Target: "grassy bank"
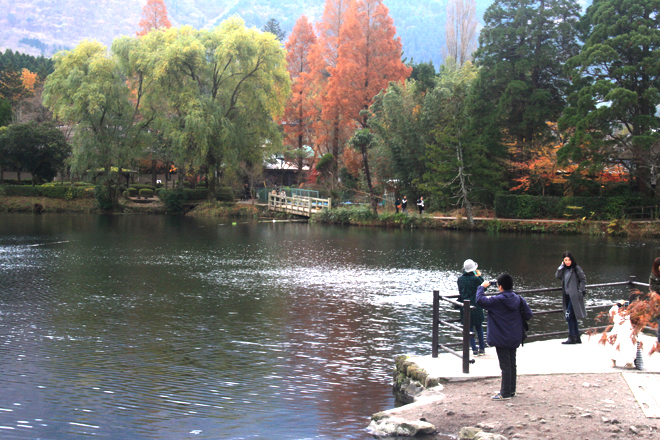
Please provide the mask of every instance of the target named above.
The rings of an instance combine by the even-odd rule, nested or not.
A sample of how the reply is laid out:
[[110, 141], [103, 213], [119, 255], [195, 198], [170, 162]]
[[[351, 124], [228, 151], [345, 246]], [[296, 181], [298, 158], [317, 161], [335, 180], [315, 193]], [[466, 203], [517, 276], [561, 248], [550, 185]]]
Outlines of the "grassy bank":
[[39, 197], [22, 197], [0, 196], [0, 212], [28, 212], [61, 213], [69, 212], [78, 213], [95, 213], [100, 212], [96, 200], [92, 198], [80, 198], [68, 200], [59, 198]]
[[320, 223], [410, 229], [414, 228], [427, 229], [470, 230], [494, 232], [552, 233], [557, 234], [626, 236], [635, 237], [660, 237], [660, 222], [635, 222], [623, 219], [609, 221], [577, 220], [554, 222], [535, 220], [485, 219], [475, 221], [471, 227], [466, 219], [459, 217], [455, 219], [440, 219], [430, 215], [383, 213], [376, 215], [368, 208], [360, 208], [340, 208], [322, 212], [314, 216], [313, 220]]

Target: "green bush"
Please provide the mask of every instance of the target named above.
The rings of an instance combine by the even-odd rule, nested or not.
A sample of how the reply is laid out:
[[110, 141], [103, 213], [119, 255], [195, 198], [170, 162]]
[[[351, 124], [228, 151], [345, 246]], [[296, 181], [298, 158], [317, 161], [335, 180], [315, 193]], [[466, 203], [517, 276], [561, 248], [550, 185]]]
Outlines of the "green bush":
[[22, 186], [12, 185], [2, 186], [5, 196], [26, 197], [43, 197], [69, 199], [82, 198], [90, 198], [94, 197], [94, 192], [93, 187], [72, 187], [69, 185], [63, 185], [51, 183], [33, 187], [20, 185]]
[[158, 191], [158, 195], [159, 199], [163, 202], [167, 209], [167, 213], [180, 213], [183, 209], [183, 203], [186, 199], [186, 196], [182, 190], [167, 190], [163, 189]]
[[154, 194], [154, 190], [150, 188], [143, 188], [139, 190], [139, 196], [142, 197], [152, 197]]
[[138, 189], [134, 187], [129, 187], [126, 192], [129, 197], [136, 197], [138, 194]]
[[498, 194], [495, 198], [495, 215], [500, 218], [513, 218], [526, 219], [551, 217], [572, 219], [585, 218], [596, 220], [609, 220], [627, 217], [633, 209], [644, 206], [655, 206], [655, 200], [636, 195], [630, 195], [614, 197], [543, 197], [523, 195]]
[[131, 184], [130, 183], [129, 188], [134, 188], [139, 191], [139, 190], [144, 189], [154, 189], [154, 187], [149, 184]]
[[106, 210], [112, 209], [114, 206], [113, 201], [107, 188], [105, 185], [96, 185], [94, 191], [94, 196], [101, 209]]
[[16, 185], [5, 185], [3, 187], [5, 191], [5, 196], [24, 197], [37, 197], [41, 196], [40, 187], [35, 186], [35, 187], [30, 186]]
[[343, 224], [358, 223], [370, 223], [378, 219], [378, 216], [374, 214], [370, 207], [366, 206], [362, 206], [358, 207], [345, 207], [333, 209], [325, 209], [313, 216], [318, 221], [323, 222]]
[[233, 202], [235, 201], [235, 197], [234, 193], [232, 189], [228, 187], [223, 187], [219, 188], [216, 188], [216, 200], [226, 202]]

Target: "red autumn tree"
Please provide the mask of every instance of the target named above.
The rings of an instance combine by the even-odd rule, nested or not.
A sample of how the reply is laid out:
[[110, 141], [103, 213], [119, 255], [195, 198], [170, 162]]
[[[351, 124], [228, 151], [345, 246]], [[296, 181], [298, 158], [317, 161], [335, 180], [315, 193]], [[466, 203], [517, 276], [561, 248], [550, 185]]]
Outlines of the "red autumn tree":
[[142, 36], [154, 29], [171, 28], [172, 25], [168, 18], [167, 10], [163, 0], [147, 0], [147, 4], [142, 9], [142, 18], [139, 24], [140, 29], [137, 33], [138, 36]]
[[288, 69], [292, 82], [292, 92], [286, 106], [283, 121], [285, 137], [285, 144], [290, 147], [290, 155], [296, 159], [298, 166], [298, 183], [303, 183], [303, 160], [306, 155], [305, 146], [313, 146], [313, 124], [316, 111], [311, 101], [312, 81], [309, 54], [316, 41], [316, 36], [312, 26], [304, 14], [297, 21], [285, 45], [287, 52]]
[[410, 76], [412, 68], [405, 66], [402, 61], [402, 45], [400, 37], [396, 37], [396, 30], [388, 9], [381, 0], [356, 0], [348, 14], [341, 33], [337, 67], [331, 71], [340, 86], [334, 92], [339, 92], [334, 99], [341, 101], [349, 117], [363, 128], [367, 126], [367, 115], [359, 113], [369, 108], [375, 96], [391, 82], [403, 81]]
[[322, 19], [317, 25], [318, 36], [317, 43], [310, 54], [310, 62], [312, 66], [312, 85], [314, 97], [313, 101], [316, 105], [316, 120], [314, 127], [316, 138], [316, 156], [320, 157], [327, 153], [332, 153], [333, 157], [332, 172], [332, 183], [336, 182], [338, 175], [338, 161], [341, 155], [343, 147], [349, 139], [351, 131], [340, 101], [336, 99], [337, 94], [335, 91], [339, 86], [337, 78], [333, 77], [331, 72], [337, 67], [341, 37], [342, 27], [346, 19], [346, 13], [355, 0], [326, 0]]
[[390, 82], [402, 81], [409, 77], [412, 69], [404, 65], [401, 59], [402, 47], [400, 37], [396, 37], [396, 29], [387, 7], [379, 0], [356, 0], [349, 10], [341, 32], [337, 66], [330, 71], [338, 86], [330, 92], [330, 100], [338, 102], [346, 117], [354, 127], [363, 130], [356, 133], [352, 139], [353, 146], [359, 149], [362, 155], [362, 163], [374, 213], [377, 213], [377, 203], [374, 196], [373, 183], [368, 160], [368, 150], [371, 144], [372, 136], [367, 130], [368, 110], [375, 96], [388, 86]]

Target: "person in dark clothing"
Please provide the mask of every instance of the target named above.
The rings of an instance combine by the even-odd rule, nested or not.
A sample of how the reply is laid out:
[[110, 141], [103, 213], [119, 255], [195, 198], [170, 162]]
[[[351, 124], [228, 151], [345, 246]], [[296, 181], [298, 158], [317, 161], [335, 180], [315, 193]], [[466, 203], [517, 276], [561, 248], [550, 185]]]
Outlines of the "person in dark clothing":
[[[478, 264], [469, 258], [464, 262], [463, 273], [457, 280], [459, 295], [458, 301], [462, 302], [469, 299], [471, 306], [475, 306], [470, 313], [470, 330], [474, 329], [474, 333], [477, 335], [479, 343], [479, 349], [478, 351], [474, 335], [470, 337], [470, 345], [475, 356], [483, 356], [485, 353], [485, 344], [483, 330], [484, 313], [482, 308], [476, 305], [476, 291], [480, 284], [484, 282], [480, 272], [477, 270]], [[463, 309], [460, 309], [462, 323], [463, 317]]]
[[561, 344], [582, 344], [578, 325], [578, 319], [582, 319], [586, 317], [586, 310], [584, 301], [584, 297], [586, 289], [586, 277], [582, 269], [577, 264], [572, 254], [568, 251], [563, 254], [562, 263], [557, 270], [555, 276], [562, 281], [562, 304], [569, 331], [569, 338]]
[[407, 213], [407, 205], [408, 203], [407, 198], [404, 194], [402, 201], [401, 200], [402, 213]]
[[396, 213], [398, 214], [401, 207], [401, 201], [398, 197], [395, 202]]
[[419, 214], [422, 215], [424, 211], [424, 199], [425, 198], [421, 197], [417, 200], [417, 205], [419, 210]]
[[507, 400], [516, 395], [516, 381], [517, 377], [516, 352], [523, 339], [523, 320], [529, 320], [532, 316], [532, 312], [525, 300], [513, 291], [513, 279], [510, 274], [504, 273], [498, 277], [497, 283], [500, 294], [489, 296], [485, 295], [486, 288], [491, 285], [487, 280], [479, 286], [476, 293], [477, 305], [488, 311], [487, 322], [487, 334], [488, 344], [495, 347], [497, 353], [502, 376], [500, 392], [491, 397], [494, 400]]

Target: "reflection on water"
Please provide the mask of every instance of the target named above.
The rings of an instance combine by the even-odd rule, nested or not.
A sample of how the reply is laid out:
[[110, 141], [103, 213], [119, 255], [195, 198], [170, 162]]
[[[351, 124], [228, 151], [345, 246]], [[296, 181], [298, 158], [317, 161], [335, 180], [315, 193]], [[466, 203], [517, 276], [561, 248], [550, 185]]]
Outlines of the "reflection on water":
[[[156, 439], [205, 438], [245, 439], [371, 438], [363, 431], [371, 414], [394, 406], [390, 383], [395, 354], [429, 354], [432, 289], [453, 293], [463, 260], [473, 257], [489, 279], [506, 270], [513, 274], [518, 289], [559, 285], [553, 277], [564, 250], [572, 250], [591, 283], [625, 280], [631, 274], [646, 282], [651, 261], [658, 255], [658, 243], [587, 237], [530, 236], [344, 228], [305, 224], [238, 222], [158, 216], [46, 216], [4, 215], [0, 217], [0, 362], [3, 371], [0, 383], [0, 437], [5, 438], [73, 438], [91, 435], [109, 438]], [[559, 306], [558, 294], [529, 295], [532, 308], [550, 310]], [[620, 288], [591, 291], [587, 305], [603, 303], [626, 294]], [[565, 325], [558, 314], [534, 329], [563, 330]], [[443, 343], [457, 339], [457, 335], [441, 334]]]

